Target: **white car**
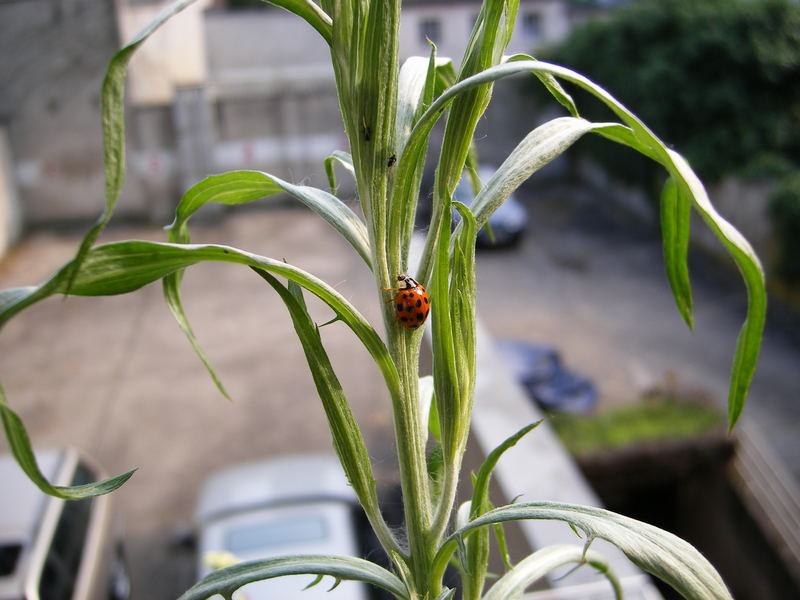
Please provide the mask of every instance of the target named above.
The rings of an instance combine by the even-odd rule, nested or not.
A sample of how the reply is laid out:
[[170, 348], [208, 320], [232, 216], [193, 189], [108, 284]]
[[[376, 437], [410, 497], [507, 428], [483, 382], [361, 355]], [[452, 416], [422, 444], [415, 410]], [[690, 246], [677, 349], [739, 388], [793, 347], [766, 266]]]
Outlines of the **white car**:
[[[257, 461], [222, 470], [209, 478], [202, 489], [195, 516], [198, 533], [198, 570], [200, 578], [229, 561], [246, 561], [287, 555], [310, 554], [361, 555], [356, 522], [356, 498], [346, 479], [338, 459], [331, 455], [297, 455]], [[242, 588], [240, 597], [249, 600], [368, 600], [370, 592], [366, 584], [344, 580], [335, 590], [327, 591], [334, 582], [331, 577], [304, 591], [305, 587], [315, 579], [312, 575], [297, 575], [267, 580], [246, 585]]]
[[[112, 525], [111, 498], [107, 495], [76, 501], [64, 501], [44, 494], [27, 477], [10, 454], [0, 455], [0, 577], [0, 600], [123, 600], [129, 597], [129, 580], [122, 557], [122, 552]], [[79, 485], [97, 481], [105, 476], [73, 449], [55, 449], [35, 453], [40, 469], [50, 482], [57, 486]]]

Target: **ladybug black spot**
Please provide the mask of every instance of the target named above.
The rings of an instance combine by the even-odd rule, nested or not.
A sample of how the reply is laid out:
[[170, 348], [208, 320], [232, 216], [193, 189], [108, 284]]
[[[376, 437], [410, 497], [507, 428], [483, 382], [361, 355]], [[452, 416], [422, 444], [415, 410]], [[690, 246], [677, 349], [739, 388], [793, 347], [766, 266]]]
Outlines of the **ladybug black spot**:
[[402, 297], [405, 298], [409, 298], [410, 296], [410, 294], [408, 293], [403, 293]]
[[421, 322], [422, 321], [425, 319], [425, 315], [422, 313], [418, 313], [416, 317], [417, 317], [417, 320]]
[[412, 305], [408, 305], [406, 308], [407, 312], [412, 312], [414, 309]]
[[402, 317], [400, 317], [400, 321], [403, 322], [407, 322], [408, 320], [408, 318], [404, 316]]
[[417, 300], [416, 305], [417, 307], [421, 307], [422, 305], [422, 304], [421, 300]]
[[428, 297], [424, 297], [424, 300], [425, 304], [429, 304], [429, 300]]
[[398, 303], [396, 306], [397, 311], [399, 312], [403, 310], [403, 305], [402, 303]]

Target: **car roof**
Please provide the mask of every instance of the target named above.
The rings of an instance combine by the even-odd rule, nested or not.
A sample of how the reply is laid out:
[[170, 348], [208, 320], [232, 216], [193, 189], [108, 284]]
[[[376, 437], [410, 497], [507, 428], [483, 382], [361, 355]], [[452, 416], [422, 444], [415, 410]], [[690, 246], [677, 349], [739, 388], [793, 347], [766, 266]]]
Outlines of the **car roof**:
[[355, 503], [356, 497], [345, 476], [337, 457], [330, 454], [301, 454], [253, 461], [218, 471], [207, 480], [200, 494], [195, 519], [199, 523], [235, 512], [271, 505], [303, 501], [329, 499]]
[[[0, 495], [0, 544], [16, 541], [25, 544], [29, 542], [42, 515], [45, 505], [51, 499], [41, 492], [22, 470], [11, 454], [0, 455], [0, 487], [4, 491]], [[49, 481], [54, 481], [64, 458], [64, 452], [55, 449], [36, 452], [36, 458], [40, 470]]]

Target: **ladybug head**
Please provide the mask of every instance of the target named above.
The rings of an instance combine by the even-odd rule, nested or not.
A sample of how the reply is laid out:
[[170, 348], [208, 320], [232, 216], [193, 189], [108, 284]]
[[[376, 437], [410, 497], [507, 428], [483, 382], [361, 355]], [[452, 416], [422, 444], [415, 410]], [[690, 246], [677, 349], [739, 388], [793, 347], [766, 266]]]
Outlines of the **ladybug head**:
[[416, 280], [409, 276], [405, 274], [397, 274], [397, 280], [400, 285], [401, 289], [410, 289], [416, 287], [419, 285]]

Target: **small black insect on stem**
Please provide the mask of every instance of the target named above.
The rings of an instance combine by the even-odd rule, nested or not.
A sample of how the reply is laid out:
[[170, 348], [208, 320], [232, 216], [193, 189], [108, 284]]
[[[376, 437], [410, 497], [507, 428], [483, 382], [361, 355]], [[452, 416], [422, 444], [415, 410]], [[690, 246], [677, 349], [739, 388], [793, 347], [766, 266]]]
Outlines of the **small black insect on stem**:
[[369, 126], [365, 124], [363, 126], [363, 132], [364, 140], [366, 141], [370, 141], [371, 139], [371, 130]]
[[388, 160], [387, 167], [391, 168], [392, 167], [396, 164], [397, 160], [396, 154], [392, 154]]

